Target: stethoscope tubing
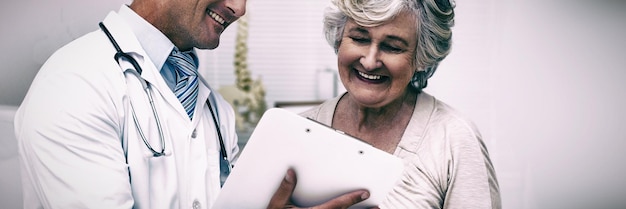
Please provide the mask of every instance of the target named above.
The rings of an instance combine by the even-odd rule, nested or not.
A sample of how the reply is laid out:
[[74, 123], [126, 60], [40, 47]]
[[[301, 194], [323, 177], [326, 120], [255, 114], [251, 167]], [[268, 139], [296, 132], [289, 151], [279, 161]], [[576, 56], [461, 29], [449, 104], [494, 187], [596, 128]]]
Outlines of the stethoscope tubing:
[[[141, 77], [142, 69], [135, 59], [127, 53], [123, 52], [120, 47], [104, 24], [100, 21], [99, 26], [103, 31], [116, 50], [114, 57], [115, 60], [119, 65], [120, 59], [124, 59], [132, 64], [135, 69], [129, 69], [125, 72], [129, 72], [134, 75], [140, 82], [148, 98], [157, 126], [162, 147], [160, 152], [155, 151], [147, 140], [139, 123], [133, 106], [131, 102], [132, 115], [134, 122], [141, 137], [148, 149], [152, 151], [154, 157], [165, 156], [165, 143], [162, 125], [159, 119], [152, 95], [150, 86], [146, 80]], [[209, 100], [207, 100], [207, 104], [212, 116], [219, 139], [221, 158], [229, 163], [219, 124], [215, 113]], [[231, 168], [230, 163], [226, 172], [230, 173]]]

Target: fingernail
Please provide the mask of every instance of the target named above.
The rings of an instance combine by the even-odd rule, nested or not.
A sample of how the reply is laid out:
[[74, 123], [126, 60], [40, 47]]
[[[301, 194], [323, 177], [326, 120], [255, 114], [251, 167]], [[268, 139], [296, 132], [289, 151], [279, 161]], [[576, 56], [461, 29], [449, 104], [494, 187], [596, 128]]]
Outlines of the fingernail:
[[361, 199], [363, 200], [368, 199], [370, 195], [369, 192], [363, 192], [361, 195]]
[[285, 180], [290, 183], [293, 183], [293, 178], [291, 172], [293, 171], [289, 170], [288, 170], [285, 177]]

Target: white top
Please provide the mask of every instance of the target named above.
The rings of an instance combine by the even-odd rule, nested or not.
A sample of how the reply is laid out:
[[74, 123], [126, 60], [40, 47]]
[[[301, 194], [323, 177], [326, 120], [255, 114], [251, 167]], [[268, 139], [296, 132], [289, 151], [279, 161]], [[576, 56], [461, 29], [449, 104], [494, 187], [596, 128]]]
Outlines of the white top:
[[[380, 207], [393, 209], [400, 208], [423, 209], [439, 208], [456, 209], [464, 209], [501, 208], [501, 202], [499, 188], [494, 169], [481, 136], [475, 126], [468, 120], [464, 118], [447, 105], [426, 93], [419, 93], [413, 114], [394, 154], [404, 160], [405, 168], [401, 183], [396, 186]], [[326, 102], [317, 107], [302, 113], [302, 115], [316, 120], [327, 125], [331, 125], [336, 106], [341, 96]]]
[[[15, 130], [17, 138], [23, 179], [25, 208], [199, 208], [210, 208], [220, 190], [219, 171], [219, 145], [212, 118], [205, 101], [210, 97], [217, 110], [221, 129], [229, 158], [232, 162], [238, 151], [234, 112], [231, 107], [216, 91], [212, 91], [204, 79], [200, 80], [199, 93], [193, 120], [190, 121], [182, 106], [159, 72], [159, 66], [164, 64], [154, 62], [138, 39], [142, 39], [129, 24], [129, 15], [121, 16], [112, 12], [105, 18], [104, 23], [123, 50], [135, 58], [143, 69], [142, 77], [149, 81], [163, 129], [167, 156], [154, 158], [139, 135], [131, 114], [131, 104], [137, 115], [139, 123], [151, 146], [160, 151], [161, 145], [154, 117], [146, 96], [137, 78], [131, 73], [124, 73], [127, 68], [133, 68], [128, 62], [117, 63], [114, 59], [115, 49], [102, 31], [98, 30], [81, 37], [56, 51], [43, 66], [37, 75], [15, 117]], [[123, 4], [120, 13], [133, 11]], [[123, 143], [129, 151], [125, 157]]]

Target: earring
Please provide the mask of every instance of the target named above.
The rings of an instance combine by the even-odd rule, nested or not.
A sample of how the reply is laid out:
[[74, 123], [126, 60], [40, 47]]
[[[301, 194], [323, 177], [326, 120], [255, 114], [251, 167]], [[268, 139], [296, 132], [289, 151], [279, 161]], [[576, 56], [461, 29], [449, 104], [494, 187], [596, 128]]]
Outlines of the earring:
[[426, 88], [427, 84], [428, 84], [427, 81], [428, 80], [426, 71], [420, 70], [422, 71], [415, 71], [415, 72], [411, 80], [410, 84], [413, 88], [419, 92], [424, 88]]

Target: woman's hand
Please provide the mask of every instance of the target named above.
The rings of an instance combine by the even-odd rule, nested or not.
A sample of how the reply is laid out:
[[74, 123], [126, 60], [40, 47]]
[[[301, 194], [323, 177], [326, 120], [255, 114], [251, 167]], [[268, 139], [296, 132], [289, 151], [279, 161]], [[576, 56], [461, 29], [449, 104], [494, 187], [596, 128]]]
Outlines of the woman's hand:
[[[291, 202], [289, 201], [297, 182], [295, 171], [289, 168], [285, 177], [281, 183], [279, 187], [268, 204], [267, 209], [277, 209], [292, 208], [294, 209], [299, 208], [291, 204]], [[369, 198], [369, 192], [364, 190], [359, 190], [344, 194], [336, 198], [330, 200], [324, 203], [310, 208], [311, 209], [345, 209], [366, 199]]]

